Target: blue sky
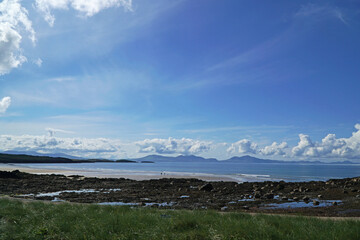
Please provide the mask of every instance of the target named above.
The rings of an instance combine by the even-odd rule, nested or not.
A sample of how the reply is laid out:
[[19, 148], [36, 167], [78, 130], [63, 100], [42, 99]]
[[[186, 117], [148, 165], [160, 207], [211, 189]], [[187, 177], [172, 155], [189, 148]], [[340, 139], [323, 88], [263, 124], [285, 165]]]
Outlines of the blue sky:
[[224, 1], [206, 0], [147, 1], [143, 0], [60, 0], [55, 4], [48, 0], [21, 1], [17, 0], [4, 0], [0, 4], [0, 132], [1, 151], [12, 150], [47, 152], [64, 152], [80, 156], [133, 157], [154, 153], [163, 154], [192, 154], [223, 159], [231, 156], [248, 154], [275, 159], [323, 159], [328, 160], [349, 159], [360, 160], [360, 114], [359, 110], [360, 96], [360, 2], [352, 0], [332, 1], [252, 1], [228, 0]]

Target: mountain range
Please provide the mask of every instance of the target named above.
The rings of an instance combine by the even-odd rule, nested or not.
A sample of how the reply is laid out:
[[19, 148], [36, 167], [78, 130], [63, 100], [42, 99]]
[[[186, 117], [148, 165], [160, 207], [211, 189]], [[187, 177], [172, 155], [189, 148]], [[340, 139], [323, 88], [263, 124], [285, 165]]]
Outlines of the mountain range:
[[191, 162], [208, 163], [212, 162], [233, 163], [238, 163], [257, 164], [261, 163], [272, 164], [337, 164], [357, 164], [350, 161], [339, 161], [330, 163], [318, 161], [286, 161], [278, 160], [262, 159], [254, 157], [247, 155], [239, 157], [233, 157], [229, 159], [220, 161], [215, 158], [205, 158], [197, 156], [191, 155], [180, 155], [175, 157], [158, 155], [149, 155], [144, 157], [131, 159], [112, 160], [100, 159], [88, 159], [76, 157], [69, 155], [60, 153], [58, 154], [45, 154], [29, 152], [22, 152], [8, 151], [4, 153], [0, 153], [0, 163], [78, 163], [101, 162], [119, 162], [117, 163], [126, 162], [153, 163], [160, 162], [184, 162], [182, 163]]
[[131, 159], [131, 160], [139, 162], [143, 161], [162, 162], [211, 162], [234, 163], [250, 163], [248, 164], [268, 163], [281, 164], [279, 163], [294, 164], [356, 164], [350, 161], [341, 161], [328, 163], [319, 161], [286, 161], [278, 160], [262, 159], [254, 157], [247, 155], [239, 157], [233, 157], [229, 159], [220, 161], [215, 158], [205, 158], [197, 156], [191, 155], [181, 155], [174, 157], [165, 156], [157, 155], [149, 155], [144, 157]]

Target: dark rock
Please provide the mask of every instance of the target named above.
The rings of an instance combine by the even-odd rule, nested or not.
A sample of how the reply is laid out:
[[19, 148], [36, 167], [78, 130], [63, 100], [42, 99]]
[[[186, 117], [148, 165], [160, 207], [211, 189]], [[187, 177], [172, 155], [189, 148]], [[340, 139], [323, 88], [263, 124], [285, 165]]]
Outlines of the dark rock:
[[273, 199], [274, 198], [274, 194], [270, 193], [268, 193], [263, 196], [267, 199]]
[[199, 188], [199, 190], [204, 191], [210, 192], [211, 191], [214, 189], [213, 185], [210, 183], [208, 183], [204, 185]]
[[302, 200], [306, 202], [307, 202], [311, 199], [307, 196], [305, 196], [305, 198], [304, 196]]
[[19, 178], [20, 172], [21, 171], [15, 170], [11, 172], [4, 171], [0, 171], [0, 178]]
[[313, 205], [319, 205], [319, 201], [315, 200], [313, 200]]
[[261, 193], [258, 191], [254, 193], [254, 198], [260, 198], [261, 197]]

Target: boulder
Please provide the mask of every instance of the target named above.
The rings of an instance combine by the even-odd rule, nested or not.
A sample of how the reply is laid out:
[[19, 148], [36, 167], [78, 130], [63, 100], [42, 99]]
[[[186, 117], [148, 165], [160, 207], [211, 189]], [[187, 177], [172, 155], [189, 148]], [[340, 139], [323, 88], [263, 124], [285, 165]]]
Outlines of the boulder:
[[200, 186], [199, 190], [204, 191], [210, 192], [211, 191], [214, 189], [213, 185], [211, 183], [207, 183], [207, 184]]
[[261, 197], [261, 193], [258, 191], [254, 193], [254, 198], [260, 198]]
[[306, 202], [307, 202], [311, 199], [307, 196], [304, 196], [302, 200]]
[[274, 198], [274, 194], [272, 193], [268, 193], [263, 196], [267, 199], [273, 199]]

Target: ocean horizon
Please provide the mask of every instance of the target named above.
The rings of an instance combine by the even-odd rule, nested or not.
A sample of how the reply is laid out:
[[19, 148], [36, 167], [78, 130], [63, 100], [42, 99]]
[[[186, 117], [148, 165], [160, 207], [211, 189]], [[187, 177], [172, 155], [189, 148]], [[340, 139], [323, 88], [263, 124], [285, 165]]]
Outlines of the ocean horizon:
[[235, 163], [213, 162], [166, 162], [144, 163], [123, 163], [97, 162], [95, 163], [70, 163], [60, 164], [56, 163], [48, 164], [11, 164], [14, 166], [24, 167], [34, 169], [59, 170], [76, 172], [80, 175], [87, 172], [98, 173], [99, 176], [104, 177], [109, 176], [113, 177], [132, 176], [146, 176], [149, 178], [156, 178], [168, 176], [204, 177], [211, 177], [231, 179], [238, 182], [275, 181], [286, 181], [290, 182], [305, 181], [326, 181], [330, 179], [350, 178], [360, 176], [360, 164], [322, 164], [264, 163]]

